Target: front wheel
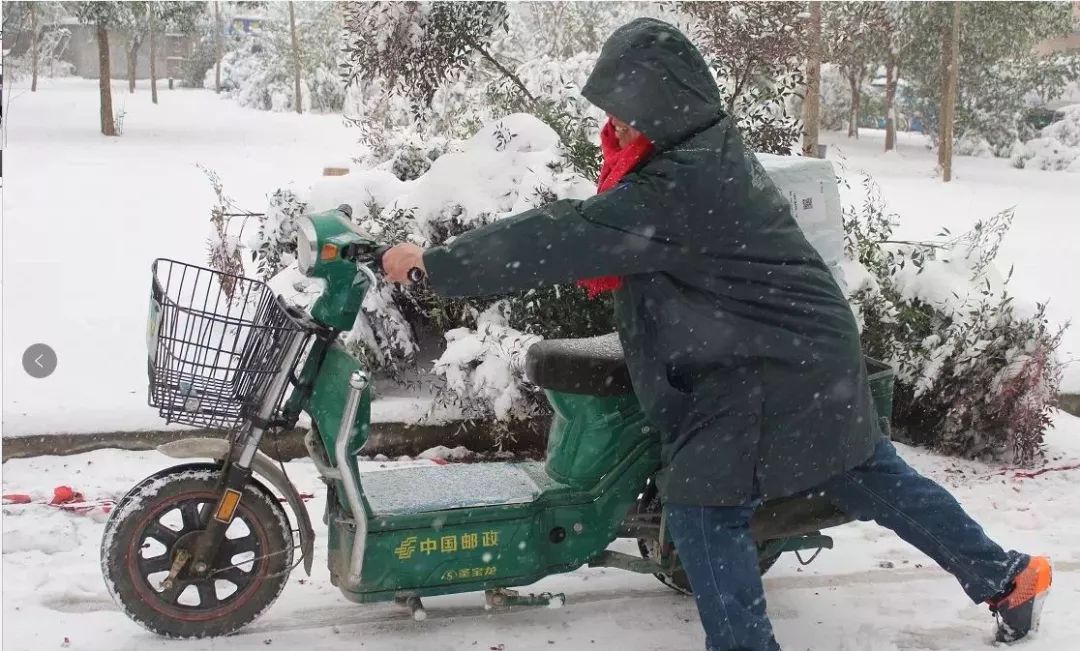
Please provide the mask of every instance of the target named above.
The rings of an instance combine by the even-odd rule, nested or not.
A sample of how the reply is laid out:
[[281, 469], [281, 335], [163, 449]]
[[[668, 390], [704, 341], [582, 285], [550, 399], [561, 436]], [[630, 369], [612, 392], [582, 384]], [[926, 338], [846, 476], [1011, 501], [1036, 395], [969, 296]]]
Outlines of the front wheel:
[[221, 490], [219, 468], [208, 464], [173, 468], [147, 478], [128, 493], [116, 507], [105, 529], [101, 553], [102, 570], [109, 592], [129, 617], [154, 633], [170, 637], [193, 638], [220, 636], [235, 632], [258, 617], [278, 598], [286, 583], [293, 564], [293, 538], [287, 515], [273, 494], [256, 482], [249, 482], [209, 573], [195, 577], [184, 564], [168, 587], [164, 582], [180, 552], [188, 549], [206, 527]]

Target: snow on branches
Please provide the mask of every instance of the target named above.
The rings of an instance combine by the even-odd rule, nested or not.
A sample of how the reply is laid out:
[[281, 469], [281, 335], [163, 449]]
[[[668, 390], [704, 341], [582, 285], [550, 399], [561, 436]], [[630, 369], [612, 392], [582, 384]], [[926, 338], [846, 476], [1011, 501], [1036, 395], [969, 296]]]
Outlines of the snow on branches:
[[1011, 208], [976, 224], [971, 231], [956, 236], [944, 229], [935, 241], [897, 241], [893, 237], [897, 217], [889, 213], [872, 178], [864, 178], [864, 203], [844, 211], [851, 268], [844, 270], [850, 282], [849, 298], [862, 326], [863, 347], [869, 356], [889, 362], [897, 371], [893, 427], [910, 441], [971, 458], [1001, 458], [1028, 465], [1040, 456], [1043, 437], [1056, 404], [1062, 366], [1055, 356], [1063, 330], [1049, 325], [1044, 304], [1022, 305], [1007, 291], [1009, 277], [1000, 277], [993, 264], [1002, 239], [1012, 223]]
[[725, 99], [728, 112], [736, 118], [745, 141], [752, 150], [787, 155], [801, 133], [801, 122], [794, 107], [802, 87], [802, 58], [805, 52], [803, 7], [801, 3], [778, 2], [685, 2], [678, 6], [693, 19], [690, 32], [696, 44], [710, 62]]
[[374, 2], [370, 3], [350, 3], [346, 11], [348, 75], [350, 83], [360, 79], [383, 79], [388, 90], [401, 92], [413, 101], [418, 109], [430, 105], [436, 91], [452, 76], [467, 67], [474, 54], [479, 54], [494, 61], [487, 49], [494, 33], [505, 28], [507, 17], [505, 4], [501, 2]]

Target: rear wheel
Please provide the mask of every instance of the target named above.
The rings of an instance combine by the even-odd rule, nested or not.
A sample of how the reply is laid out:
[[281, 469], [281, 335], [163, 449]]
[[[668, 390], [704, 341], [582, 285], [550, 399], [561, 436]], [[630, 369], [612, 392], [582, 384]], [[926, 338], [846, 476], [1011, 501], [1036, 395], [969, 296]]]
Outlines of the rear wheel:
[[248, 484], [209, 573], [196, 577], [186, 563], [168, 588], [163, 584], [180, 552], [188, 550], [205, 528], [220, 494], [220, 469], [212, 465], [180, 466], [157, 474], [141, 482], [117, 505], [106, 527], [101, 550], [102, 571], [109, 591], [128, 616], [155, 634], [183, 638], [220, 636], [235, 632], [258, 617], [282, 592], [293, 564], [293, 536], [286, 513], [272, 493], [256, 482]]
[[[688, 576], [676, 556], [676, 563], [670, 571], [655, 574], [656, 578], [672, 589], [687, 595], [693, 594]], [[637, 508], [637, 513], [661, 513], [662, 505], [655, 483], [650, 481], [638, 501]], [[662, 555], [658, 539], [637, 539], [639, 552], [643, 558], [656, 558]], [[758, 560], [759, 571], [762, 576], [769, 571], [779, 558], [779, 553], [767, 556], [761, 555], [765, 547], [759, 543], [758, 548], [759, 555]], [[674, 542], [669, 539], [664, 543], [670, 547], [667, 551], [668, 556], [675, 552]]]

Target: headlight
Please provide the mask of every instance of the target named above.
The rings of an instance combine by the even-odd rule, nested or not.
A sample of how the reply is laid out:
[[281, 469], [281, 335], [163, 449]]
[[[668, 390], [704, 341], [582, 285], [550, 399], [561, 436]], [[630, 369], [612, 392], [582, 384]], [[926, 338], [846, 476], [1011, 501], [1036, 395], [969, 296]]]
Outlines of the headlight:
[[297, 258], [299, 270], [306, 275], [310, 273], [317, 258], [318, 237], [313, 222], [307, 218], [303, 218], [300, 222], [297, 237]]

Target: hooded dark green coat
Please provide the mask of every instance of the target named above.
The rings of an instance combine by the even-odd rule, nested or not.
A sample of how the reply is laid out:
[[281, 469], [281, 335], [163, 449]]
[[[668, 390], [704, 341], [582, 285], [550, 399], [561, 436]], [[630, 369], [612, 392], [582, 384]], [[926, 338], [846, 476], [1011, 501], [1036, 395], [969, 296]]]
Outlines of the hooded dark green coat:
[[606, 43], [582, 94], [596, 106], [630, 123], [653, 141], [657, 152], [611, 190], [583, 201], [561, 200], [478, 229], [425, 253], [425, 264], [435, 291], [445, 295], [486, 295], [605, 275], [623, 275], [623, 287], [615, 293], [616, 319], [634, 389], [649, 419], [662, 430], [664, 467], [658, 483], [667, 502], [733, 506], [757, 496], [767, 499], [798, 493], [867, 460], [879, 435], [854, 315], [829, 270], [795, 223], [788, 203], [745, 147], [731, 119], [724, 114], [718, 89], [700, 53], [675, 27], [654, 19], [638, 19], [617, 30]]

